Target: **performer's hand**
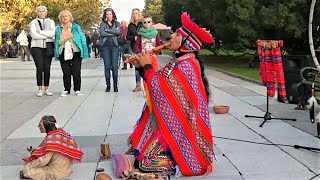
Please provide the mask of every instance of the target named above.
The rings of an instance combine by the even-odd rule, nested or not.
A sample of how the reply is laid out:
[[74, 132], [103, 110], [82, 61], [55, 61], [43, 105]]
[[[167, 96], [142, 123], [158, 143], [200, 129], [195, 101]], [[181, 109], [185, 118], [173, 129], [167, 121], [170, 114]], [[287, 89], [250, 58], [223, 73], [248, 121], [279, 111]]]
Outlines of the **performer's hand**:
[[140, 68], [141, 67], [140, 63], [136, 60], [130, 63], [136, 67], [136, 68]]
[[130, 54], [125, 54], [123, 56], [127, 59], [129, 59], [133, 56]]
[[137, 55], [138, 57], [137, 59], [140, 64], [142, 67], [147, 64], [151, 64], [151, 56], [148, 52], [146, 53], [140, 53]]
[[[137, 60], [136, 60], [132, 62], [129, 62], [136, 67], [139, 68], [141, 67], [141, 66]], [[133, 58], [132, 57], [132, 55], [128, 54], [124, 54], [123, 56], [127, 59]]]

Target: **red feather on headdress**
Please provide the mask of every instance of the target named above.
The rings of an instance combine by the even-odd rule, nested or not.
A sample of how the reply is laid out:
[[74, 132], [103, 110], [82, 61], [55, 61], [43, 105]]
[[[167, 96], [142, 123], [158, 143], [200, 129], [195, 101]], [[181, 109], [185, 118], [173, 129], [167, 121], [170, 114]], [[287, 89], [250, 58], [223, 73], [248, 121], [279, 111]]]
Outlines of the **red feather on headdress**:
[[214, 40], [211, 34], [203, 28], [200, 27], [190, 19], [190, 15], [185, 12], [181, 15], [181, 22], [184, 27], [185, 27], [195, 36], [202, 42], [205, 43], [213, 43], [214, 41]]

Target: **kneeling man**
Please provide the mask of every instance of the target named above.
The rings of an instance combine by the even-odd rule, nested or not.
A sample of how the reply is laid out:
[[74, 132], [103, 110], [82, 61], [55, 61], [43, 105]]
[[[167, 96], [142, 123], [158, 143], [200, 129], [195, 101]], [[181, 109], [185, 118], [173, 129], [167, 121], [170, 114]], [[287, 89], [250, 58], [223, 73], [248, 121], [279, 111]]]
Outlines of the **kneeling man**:
[[41, 133], [45, 133], [47, 134], [45, 138], [42, 142], [37, 148], [33, 150], [30, 157], [27, 157], [23, 159], [26, 163], [23, 171], [20, 171], [20, 179], [26, 179], [41, 180], [62, 179], [68, 177], [72, 173], [72, 169], [73, 161], [81, 162], [83, 156], [83, 152], [79, 148], [77, 144], [69, 134], [61, 128], [58, 128], [56, 120], [53, 116], [44, 116], [40, 121], [38, 126]]

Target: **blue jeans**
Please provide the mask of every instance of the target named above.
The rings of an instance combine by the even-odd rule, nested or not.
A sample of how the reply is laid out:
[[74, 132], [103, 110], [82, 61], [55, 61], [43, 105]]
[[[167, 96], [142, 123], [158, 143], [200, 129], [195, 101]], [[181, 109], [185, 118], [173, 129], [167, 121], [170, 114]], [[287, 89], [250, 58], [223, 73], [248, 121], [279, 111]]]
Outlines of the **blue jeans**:
[[[121, 53], [123, 62], [127, 59], [122, 55], [126, 54], [128, 54], [132, 55], [133, 53], [132, 49], [131, 48], [130, 44], [125, 44], [121, 46]], [[126, 65], [128, 64], [124, 64], [124, 67], [128, 66]]]
[[141, 85], [141, 77], [139, 71], [135, 70], [135, 73], [136, 85]]
[[110, 84], [110, 72], [112, 69], [112, 73], [113, 81], [114, 85], [117, 85], [118, 79], [118, 63], [119, 51], [119, 47], [115, 46], [102, 46], [102, 51], [101, 53], [104, 63], [105, 78], [106, 84]]

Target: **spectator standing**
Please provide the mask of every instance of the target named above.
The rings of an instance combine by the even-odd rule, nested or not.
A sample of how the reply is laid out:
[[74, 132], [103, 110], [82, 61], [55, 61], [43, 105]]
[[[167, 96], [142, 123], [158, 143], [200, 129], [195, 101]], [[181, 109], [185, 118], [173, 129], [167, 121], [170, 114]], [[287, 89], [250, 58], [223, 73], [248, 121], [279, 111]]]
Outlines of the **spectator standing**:
[[[160, 35], [156, 29], [154, 28], [152, 18], [151, 16], [144, 16], [143, 21], [143, 27], [142, 27], [138, 30], [138, 34], [137, 39], [135, 45], [135, 52], [138, 53], [145, 53], [148, 51], [149, 51], [162, 44], [160, 40]], [[156, 56], [160, 53], [158, 52], [157, 51], [155, 55], [154, 53], [151, 57], [152, 59], [152, 65], [156, 71], [157, 70], [159, 69], [157, 58]]]
[[[36, 67], [36, 74], [38, 90], [37, 96], [39, 97], [43, 96], [44, 93], [49, 96], [54, 95], [49, 91], [50, 69], [52, 60], [52, 56], [48, 54], [47, 43], [53, 43], [53, 38], [55, 34], [55, 25], [54, 21], [47, 17], [48, 9], [44, 6], [38, 6], [36, 9], [37, 14], [37, 18], [31, 21], [30, 26], [30, 34], [32, 39], [31, 42], [31, 53], [35, 63]], [[43, 93], [43, 86], [45, 87], [45, 91]]]
[[[128, 26], [128, 30], [127, 39], [128, 40], [130, 41], [131, 49], [134, 51], [134, 47], [137, 37], [137, 31], [142, 27], [141, 18], [142, 20], [142, 15], [139, 9], [137, 8], [135, 8], [132, 10], [130, 22]], [[133, 89], [134, 92], [141, 91], [141, 77], [138, 71], [135, 68], [135, 73], [136, 85], [135, 89]], [[137, 53], [136, 52], [132, 52], [135, 53]]]
[[[123, 36], [125, 41], [124, 40], [124, 44], [121, 44], [121, 51], [123, 63], [126, 59], [125, 56], [122, 55], [127, 54], [133, 55], [131, 54], [133, 53], [131, 47], [129, 39], [128, 41], [127, 38], [128, 28], [126, 23], [125, 21], [121, 21], [121, 32]], [[124, 62], [122, 70], [123, 68], [123, 70], [127, 69], [127, 64], [125, 63]], [[134, 67], [133, 66], [130, 62], [130, 68]]]
[[91, 37], [91, 41], [93, 45], [93, 49], [95, 58], [98, 58], [99, 54], [100, 54], [98, 45], [99, 39], [99, 35], [97, 31], [94, 31], [94, 33]]
[[75, 23], [71, 12], [67, 10], [62, 10], [59, 15], [59, 20], [62, 24], [57, 27], [55, 37], [55, 58], [60, 60], [61, 67], [63, 72], [63, 76], [64, 90], [61, 94], [62, 97], [66, 96], [70, 94], [71, 84], [71, 76], [73, 77], [73, 81], [74, 85], [73, 88], [75, 92], [75, 95], [79, 96], [82, 95], [80, 91], [81, 85], [81, 70], [82, 58], [89, 58], [88, 51], [85, 36], [79, 24]]
[[88, 32], [86, 33], [85, 34], [86, 42], [89, 56], [90, 58], [91, 50], [90, 46], [91, 42], [91, 38], [89, 34], [89, 32]]
[[118, 92], [118, 65], [119, 49], [119, 45], [117, 37], [118, 35], [119, 37], [121, 29], [120, 24], [117, 20], [116, 14], [112, 8], [108, 8], [104, 10], [102, 21], [99, 28], [100, 32], [100, 40], [99, 40], [101, 47], [101, 55], [103, 59], [104, 63], [104, 68], [106, 85], [107, 85], [105, 92], [110, 92], [111, 85], [110, 80], [111, 76], [110, 75], [110, 71], [112, 71], [112, 75], [113, 81], [114, 92]]
[[25, 30], [22, 30], [20, 34], [18, 36], [16, 40], [19, 43], [20, 47], [20, 52], [22, 61], [26, 61], [25, 58], [26, 55], [27, 57], [27, 61], [31, 61], [30, 58], [30, 51], [28, 45], [29, 45], [28, 38], [25, 32]]

